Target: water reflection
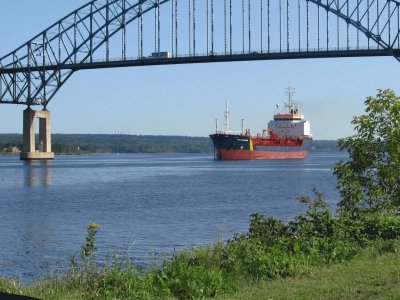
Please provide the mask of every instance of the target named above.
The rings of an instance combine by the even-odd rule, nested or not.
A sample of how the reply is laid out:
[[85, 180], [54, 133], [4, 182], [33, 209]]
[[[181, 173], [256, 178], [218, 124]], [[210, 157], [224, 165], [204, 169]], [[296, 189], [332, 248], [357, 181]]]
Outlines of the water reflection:
[[52, 172], [51, 168], [52, 164], [52, 161], [24, 161], [24, 185], [28, 187], [47, 186], [51, 185], [52, 176]]

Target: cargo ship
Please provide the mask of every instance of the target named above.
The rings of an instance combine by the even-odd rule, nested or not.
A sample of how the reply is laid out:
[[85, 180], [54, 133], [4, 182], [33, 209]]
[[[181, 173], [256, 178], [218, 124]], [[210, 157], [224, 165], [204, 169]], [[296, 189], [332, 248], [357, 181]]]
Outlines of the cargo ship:
[[214, 146], [214, 158], [217, 160], [256, 160], [279, 159], [302, 159], [307, 157], [309, 145], [312, 138], [310, 127], [310, 123], [304, 119], [304, 115], [299, 112], [299, 106], [292, 101], [292, 90], [288, 88], [288, 101], [284, 102], [283, 111], [279, 113], [279, 105], [277, 105], [277, 112], [268, 124], [268, 128], [253, 136], [248, 129], [244, 129], [244, 119], [242, 119], [242, 126], [241, 131], [235, 132], [229, 130], [229, 114], [228, 103], [226, 103], [226, 109], [224, 115], [223, 131], [218, 130], [218, 120], [216, 120], [216, 128], [215, 133], [210, 135]]

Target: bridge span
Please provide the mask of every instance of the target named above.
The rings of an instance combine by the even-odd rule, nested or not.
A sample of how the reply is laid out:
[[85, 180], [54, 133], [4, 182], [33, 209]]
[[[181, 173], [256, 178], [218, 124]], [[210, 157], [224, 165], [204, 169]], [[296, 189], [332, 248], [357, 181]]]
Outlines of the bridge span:
[[[157, 65], [269, 60], [344, 57], [391, 56], [400, 61], [400, 3], [396, 0], [187, 0], [92, 0], [61, 19], [10, 53], [0, 58], [0, 104], [22, 104], [27, 106], [24, 116], [24, 148], [25, 158], [32, 159], [29, 153], [36, 152], [37, 148], [32, 137], [34, 118], [40, 118], [40, 152], [51, 153], [50, 128], [50, 115], [47, 109], [49, 103], [74, 72], [87, 69], [130, 67]], [[46, 113], [38, 113], [32, 110], [32, 106], [41, 106]]]

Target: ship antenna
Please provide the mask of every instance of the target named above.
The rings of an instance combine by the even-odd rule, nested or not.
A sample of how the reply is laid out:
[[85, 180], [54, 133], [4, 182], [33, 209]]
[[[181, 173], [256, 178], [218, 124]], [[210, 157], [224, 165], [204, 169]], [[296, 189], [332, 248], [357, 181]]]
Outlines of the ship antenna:
[[224, 115], [224, 129], [225, 133], [229, 133], [229, 114], [228, 101], [226, 101], [226, 109]]

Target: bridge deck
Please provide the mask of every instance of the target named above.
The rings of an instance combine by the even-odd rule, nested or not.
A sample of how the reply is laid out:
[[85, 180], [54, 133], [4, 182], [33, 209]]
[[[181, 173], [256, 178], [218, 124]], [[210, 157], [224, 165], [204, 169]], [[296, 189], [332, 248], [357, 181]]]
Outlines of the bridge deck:
[[220, 53], [191, 56], [186, 55], [170, 58], [152, 58], [148, 57], [140, 58], [128, 58], [124, 60], [120, 59], [100, 60], [94, 60], [91, 62], [87, 62], [72, 64], [60, 64], [31, 67], [25, 66], [13, 68], [4, 68], [0, 69], [0, 74], [11, 74], [38, 71], [70, 70], [75, 71], [89, 69], [111, 68], [160, 65], [183, 64], [206, 63], [245, 61], [272, 60], [316, 58], [334, 58], [357, 57], [376, 57], [389, 56], [400, 57], [400, 49], [360, 49], [358, 50], [331, 50], [327, 51], [321, 50], [294, 52], [276, 52], [262, 53], [255, 51], [248, 54], [228, 54]]

